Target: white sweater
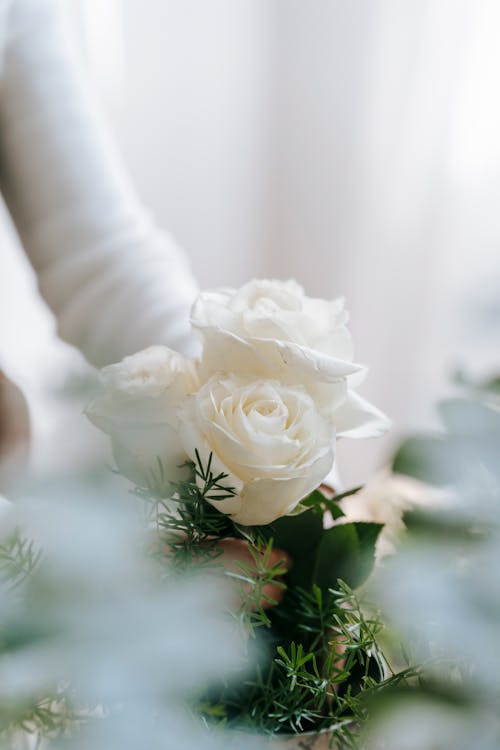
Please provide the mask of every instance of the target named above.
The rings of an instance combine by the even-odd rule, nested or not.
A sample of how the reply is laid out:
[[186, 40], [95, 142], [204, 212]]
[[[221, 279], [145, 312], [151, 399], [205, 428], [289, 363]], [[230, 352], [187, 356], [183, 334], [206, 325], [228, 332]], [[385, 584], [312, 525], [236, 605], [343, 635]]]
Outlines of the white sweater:
[[188, 322], [190, 306], [197, 292], [184, 257], [169, 236], [159, 231], [141, 206], [102, 123], [54, 0], [0, 0], [0, 187], [22, 242], [37, 275], [40, 291], [56, 316], [61, 337], [80, 348], [90, 361], [98, 366], [117, 360], [152, 343], [164, 343], [185, 353], [192, 347]]

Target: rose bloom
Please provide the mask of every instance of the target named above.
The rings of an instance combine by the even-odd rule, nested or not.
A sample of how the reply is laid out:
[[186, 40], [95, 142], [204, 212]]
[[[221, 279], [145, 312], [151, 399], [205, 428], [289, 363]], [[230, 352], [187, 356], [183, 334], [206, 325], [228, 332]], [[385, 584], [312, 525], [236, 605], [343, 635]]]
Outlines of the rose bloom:
[[164, 480], [176, 481], [187, 477], [186, 470], [180, 466], [188, 459], [179, 442], [177, 410], [182, 400], [197, 387], [197, 379], [193, 365], [179, 354], [163, 346], [152, 346], [136, 354], [126, 357], [119, 363], [106, 367], [101, 371], [102, 391], [86, 409], [86, 414], [93, 423], [111, 437], [114, 458], [119, 471], [133, 482], [141, 486], [159, 483]]
[[221, 473], [229, 475], [221, 482], [224, 486], [234, 488], [235, 495], [224, 500], [207, 498], [211, 504], [239, 524], [252, 525], [266, 524], [293, 511], [300, 501], [319, 485], [332, 468], [334, 457], [334, 430], [331, 420], [319, 411], [311, 396], [303, 386], [283, 384], [276, 380], [245, 378], [240, 376], [218, 373], [208, 380], [198, 392], [186, 397], [180, 409], [180, 434], [186, 453], [195, 461], [197, 450], [205, 469], [212, 453], [211, 469], [214, 475]]
[[201, 293], [192, 310], [192, 325], [201, 334], [203, 349], [200, 371], [202, 378], [208, 378], [218, 371], [230, 372], [247, 377], [253, 374], [257, 377], [275, 379], [290, 385], [299, 384], [305, 386], [319, 408], [334, 419], [337, 436], [368, 437], [382, 434], [389, 427], [388, 418], [352, 390], [353, 376], [359, 381], [366, 368], [353, 362], [353, 343], [347, 324], [348, 318], [343, 299], [328, 301], [306, 297], [301, 286], [294, 281], [253, 280], [238, 290], [222, 289]]

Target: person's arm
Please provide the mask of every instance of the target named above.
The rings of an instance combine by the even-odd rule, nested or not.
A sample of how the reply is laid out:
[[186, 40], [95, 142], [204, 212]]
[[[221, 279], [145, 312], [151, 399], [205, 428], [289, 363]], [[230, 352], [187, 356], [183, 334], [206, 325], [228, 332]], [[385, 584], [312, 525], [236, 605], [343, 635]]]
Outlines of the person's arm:
[[189, 310], [197, 290], [184, 258], [169, 236], [158, 231], [140, 204], [98, 114], [63, 27], [56, 5], [52, 0], [11, 0], [6, 26], [5, 51], [0, 66], [0, 188], [37, 276], [40, 290], [57, 317], [60, 336], [80, 348], [91, 362], [101, 366], [154, 343], [163, 343], [186, 354], [193, 345], [189, 332]]

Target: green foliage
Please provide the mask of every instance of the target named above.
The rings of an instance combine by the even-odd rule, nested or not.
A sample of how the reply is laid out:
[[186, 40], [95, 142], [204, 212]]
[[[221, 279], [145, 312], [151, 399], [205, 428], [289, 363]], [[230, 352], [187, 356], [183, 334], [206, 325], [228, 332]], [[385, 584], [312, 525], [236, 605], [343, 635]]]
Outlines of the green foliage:
[[463, 461], [458, 460], [457, 451], [460, 447], [454, 445], [448, 440], [441, 436], [416, 436], [408, 439], [401, 445], [393, 460], [393, 472], [404, 474], [425, 482], [439, 486], [448, 484], [462, 478], [465, 465]]
[[400, 446], [393, 460], [393, 470], [437, 486], [449, 485], [457, 487], [475, 476], [484, 469], [494, 477], [500, 478], [500, 463], [498, 459], [500, 448], [500, 412], [498, 408], [498, 398], [492, 400], [492, 393], [488, 383], [485, 388], [479, 387], [469, 390], [469, 394], [465, 397], [449, 399], [439, 404], [438, 411], [444, 429], [441, 433], [412, 436]]
[[263, 531], [265, 538], [273, 540], [275, 547], [286, 550], [294, 562], [287, 576], [287, 583], [290, 588], [300, 587], [308, 590], [316, 584], [325, 592], [330, 588], [335, 588], [339, 579], [356, 588], [366, 580], [373, 566], [375, 545], [382, 527], [378, 524], [360, 523], [343, 523], [324, 529], [324, 517], [326, 512], [336, 521], [344, 516], [339, 504], [340, 500], [357, 492], [360, 487], [333, 498], [328, 498], [319, 490], [315, 490], [302, 503], [302, 507], [307, 509], [299, 514], [280, 518]]
[[339, 584], [339, 588], [325, 596], [317, 586], [308, 592], [297, 588], [287, 605], [273, 609], [273, 631], [276, 637], [282, 630], [279, 620], [286, 617], [292, 624], [289, 637], [270, 639], [266, 658], [247, 679], [239, 684], [221, 685], [219, 692], [212, 690], [211, 701], [203, 705], [217, 708], [225, 722], [247, 729], [252, 728], [267, 733], [297, 733], [336, 727], [336, 747], [357, 747], [357, 728], [366, 721], [368, 710], [368, 699], [380, 691], [411, 679], [414, 674], [412, 670], [396, 673], [392, 672], [378, 644], [382, 626], [378, 612], [367, 615], [357, 595], [344, 584]]
[[[69, 732], [74, 732], [76, 727], [85, 720], [83, 714], [75, 709], [67, 692], [63, 689], [55, 690], [51, 696], [33, 697], [32, 701], [19, 704], [9, 704], [3, 703], [0, 707], [0, 748], [10, 748], [15, 746], [15, 741], [21, 732], [29, 733], [35, 743], [40, 738], [57, 738], [63, 736]], [[32, 747], [41, 747], [40, 742]]]
[[238, 562], [238, 573], [223, 569], [225, 575], [237, 582], [237, 591], [240, 604], [236, 616], [243, 630], [254, 636], [258, 627], [271, 627], [271, 622], [266, 608], [276, 605], [276, 600], [266, 592], [271, 585], [276, 589], [285, 589], [286, 587], [282, 580], [287, 571], [283, 561], [271, 564], [271, 554], [273, 550], [273, 544], [270, 540], [265, 546], [257, 545], [248, 546], [253, 561], [249, 564]]
[[275, 547], [286, 550], [294, 562], [287, 578], [287, 583], [290, 588], [301, 587], [308, 590], [316, 584], [325, 591], [336, 587], [338, 578], [357, 588], [366, 580], [373, 566], [375, 544], [381, 529], [381, 525], [360, 523], [348, 524], [343, 523], [327, 529], [324, 528], [324, 517], [327, 512], [335, 520], [342, 518], [343, 514], [339, 504], [340, 500], [357, 492], [360, 487], [333, 498], [328, 498], [317, 489], [301, 503], [304, 510], [300, 514], [282, 517], [274, 522], [263, 531], [265, 538], [273, 540]]
[[[196, 463], [185, 466], [188, 479], [174, 484], [167, 483], [160, 463], [149, 487], [134, 490], [148, 534], [148, 553], [158, 561], [165, 580], [202, 572], [225, 581], [235, 591], [229, 599], [227, 615], [234, 620], [247, 645], [244, 668], [236, 678], [223, 673], [217, 683], [201, 684], [193, 699], [198, 715], [211, 725], [257, 730], [269, 734], [302, 732], [335, 726], [338, 747], [356, 747], [355, 727], [365, 721], [367, 696], [406, 677], [392, 673], [378, 643], [382, 627], [379, 613], [369, 612], [355, 591], [369, 576], [380, 525], [344, 523], [338, 497], [328, 498], [319, 489], [303, 501], [300, 514], [280, 519], [266, 527], [242, 527], [217, 509], [217, 503], [233, 496], [235, 491], [225, 485], [226, 476], [212, 472], [212, 464], [203, 465], [198, 455]], [[17, 704], [0, 706], [0, 741], [15, 734], [19, 728], [55, 738], [81, 721], [67, 689], [54, 685], [50, 695], [30, 695]], [[5, 588], [21, 600], [25, 587], [42, 563], [41, 552], [17, 531], [0, 549], [0, 580]], [[52, 636], [0, 618], [0, 660], [14, 650], [34, 645], [38, 639]], [[234, 539], [249, 552], [244, 560], [227, 565], [222, 557], [226, 542], [232, 544]], [[293, 563], [289, 570], [274, 550], [284, 550]], [[341, 523], [325, 530], [325, 513]], [[260, 656], [256, 661], [254, 643]]]
[[[208, 496], [213, 501], [225, 499], [234, 495], [234, 490], [220, 485], [224, 475], [214, 475], [211, 470], [211, 461], [204, 468], [198, 455], [196, 464], [187, 465], [191, 479], [168, 485], [168, 492], [163, 491], [166, 485], [162, 466], [159, 462], [159, 485], [143, 489], [136, 489], [135, 494], [144, 502], [146, 521], [154, 523], [157, 533], [156, 544], [154, 550], [158, 558], [168, 562], [170, 571], [177, 573], [197, 572], [201, 566], [218, 567], [217, 560], [222, 552], [217, 545], [220, 540], [234, 536], [234, 526], [226, 515], [222, 514], [207, 501]], [[161, 493], [157, 491], [158, 487], [163, 488]], [[192, 562], [196, 562], [195, 569]]]
[[9, 587], [15, 587], [22, 583], [28, 576], [32, 574], [40, 562], [42, 554], [32, 541], [24, 539], [19, 529], [16, 529], [0, 546], [0, 582], [4, 582]]
[[[0, 701], [0, 747], [12, 747], [19, 732], [29, 732], [34, 737], [56, 737], [64, 733], [70, 726], [74, 727], [81, 719], [72, 704], [68, 689], [55, 685], [50, 695], [46, 691], [41, 695], [35, 694], [21, 698]], [[33, 542], [24, 538], [20, 530], [16, 529], [0, 546], [0, 595], [4, 604], [9, 600], [18, 602], [22, 612], [24, 588], [39, 566], [42, 560], [42, 553]], [[0, 614], [0, 663], [13, 652], [36, 645], [38, 641], [44, 634], [37, 623], [5, 616], [5, 609]]]
[[421, 663], [418, 680], [392, 688], [372, 707], [377, 713], [377, 723], [371, 740], [386, 736], [392, 736], [392, 747], [398, 747], [410, 735], [420, 747], [439, 747], [445, 750], [467, 750], [477, 742], [484, 747], [499, 748], [500, 652], [499, 648], [500, 608], [498, 573], [500, 566], [500, 426], [499, 378], [475, 384], [461, 375], [459, 383], [466, 388], [465, 396], [446, 400], [437, 409], [444, 429], [440, 434], [421, 435], [407, 440], [395, 455], [394, 469], [440, 488], [446, 487], [445, 502], [436, 507], [407, 514], [405, 543], [380, 573], [377, 583], [378, 597]]
[[316, 512], [314, 507], [296, 516], [285, 516], [272, 523], [264, 532], [266, 538], [272, 541], [276, 548], [286, 550], [293, 562], [287, 577], [287, 583], [289, 587], [294, 588], [298, 586], [307, 587], [312, 583], [312, 575], [316, 553], [323, 531], [323, 525], [322, 514]]
[[375, 547], [382, 525], [373, 523], [350, 523], [336, 526], [324, 531], [316, 551], [315, 562], [313, 570], [312, 581], [325, 592], [336, 586], [339, 578], [354, 588], [359, 587], [367, 578], [373, 567]]
[[[201, 689], [197, 698], [197, 709], [208, 722], [270, 733], [295, 733], [337, 726], [337, 743], [354, 748], [353, 726], [363, 721], [366, 713], [365, 698], [382, 684], [395, 680], [377, 643], [382, 627], [379, 614], [368, 617], [354, 589], [362, 585], [372, 570], [375, 546], [381, 527], [377, 524], [343, 523], [324, 529], [324, 514], [336, 520], [343, 519], [338, 500], [359, 490], [355, 489], [341, 496], [330, 498], [317, 490], [304, 500], [297, 514], [281, 518], [266, 527], [242, 527], [217, 510], [217, 501], [232, 496], [233, 490], [225, 486], [223, 475], [213, 475], [210, 461], [205, 468], [197, 456], [197, 464], [191, 466], [191, 480], [172, 485], [168, 497], [143, 496], [152, 509], [150, 516], [157, 530], [159, 556], [169, 563], [169, 571], [198, 570], [201, 564], [208, 573], [231, 581], [236, 591], [236, 604], [230, 613], [247, 637], [257, 637], [262, 656], [255, 665], [250, 658], [244, 675], [235, 680], [222, 675], [220, 683]], [[220, 559], [227, 539], [238, 539], [248, 544], [249, 560], [225, 567]], [[271, 564], [272, 550], [284, 550], [292, 562], [288, 571], [282, 561]], [[269, 592], [272, 585], [274, 594], [281, 590], [283, 599], [278, 603]]]
[[471, 378], [464, 371], [458, 371], [455, 375], [454, 380], [457, 385], [465, 389], [470, 395], [475, 396], [479, 395], [482, 396], [495, 396], [500, 395], [500, 376], [496, 375], [489, 377], [478, 382], [477, 380]]

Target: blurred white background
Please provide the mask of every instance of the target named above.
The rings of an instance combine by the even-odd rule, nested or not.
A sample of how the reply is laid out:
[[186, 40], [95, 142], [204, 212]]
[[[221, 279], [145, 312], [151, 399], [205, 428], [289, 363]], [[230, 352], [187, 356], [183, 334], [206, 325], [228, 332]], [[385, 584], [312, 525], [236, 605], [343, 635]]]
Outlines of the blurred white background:
[[[341, 468], [347, 481], [359, 481], [382, 462], [402, 432], [431, 423], [433, 402], [446, 391], [448, 375], [459, 365], [479, 374], [500, 366], [500, 348], [479, 309], [500, 290], [500, 2], [494, 0], [138, 0], [65, 0], [97, 94], [142, 198], [162, 226], [168, 227], [188, 254], [201, 287], [239, 284], [254, 276], [295, 277], [311, 296], [346, 296], [359, 360], [371, 365], [363, 393], [392, 417], [396, 429], [383, 441], [341, 447]], [[37, 451], [47, 461], [48, 434], [65, 428], [47, 400], [46, 389], [77, 361], [77, 355], [55, 340], [53, 321], [36, 295], [34, 281], [14, 241], [2, 253], [0, 281], [0, 360], [28, 393], [33, 410]]]

